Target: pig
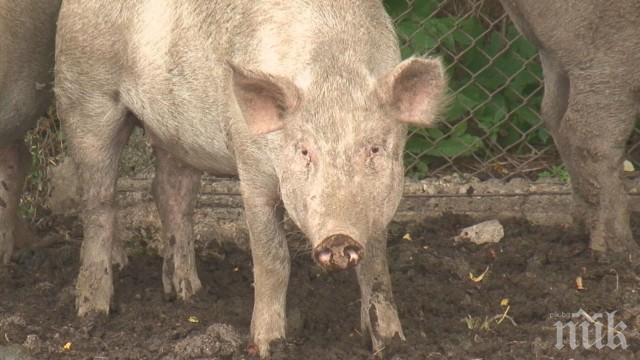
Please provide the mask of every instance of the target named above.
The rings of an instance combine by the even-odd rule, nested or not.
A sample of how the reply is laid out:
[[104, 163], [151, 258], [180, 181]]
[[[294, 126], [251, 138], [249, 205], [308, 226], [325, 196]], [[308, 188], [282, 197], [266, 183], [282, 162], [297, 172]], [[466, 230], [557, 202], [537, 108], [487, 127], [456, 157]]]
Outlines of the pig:
[[518, 28], [538, 49], [543, 69], [545, 90], [541, 113], [570, 175], [573, 191], [575, 224], [590, 233], [590, 247], [598, 256], [619, 257], [636, 261], [640, 254], [640, 248], [632, 236], [630, 225], [630, 202], [623, 181], [623, 165], [626, 143], [633, 130], [640, 108], [640, 2], [633, 0], [621, 0], [606, 2], [595, 0], [537, 1], [515, 0], [501, 0], [503, 6]]
[[60, 5], [60, 0], [0, 0], [0, 266], [9, 264], [17, 241], [29, 234], [27, 224], [17, 215], [18, 205], [25, 177], [29, 170], [30, 155], [24, 143], [25, 133], [34, 126], [39, 117], [45, 114], [52, 100], [53, 67], [56, 21]]
[[55, 70], [57, 110], [83, 185], [84, 238], [77, 284], [77, 310], [79, 315], [108, 313], [113, 292], [111, 250], [113, 246], [116, 208], [114, 201], [119, 156], [134, 126], [141, 125], [150, 137], [156, 157], [156, 174], [152, 189], [163, 227], [163, 283], [165, 294], [187, 300], [201, 288], [194, 252], [192, 214], [203, 170], [217, 176], [239, 176], [253, 262], [255, 299], [250, 329], [250, 348], [266, 358], [271, 341], [285, 337], [285, 312], [290, 260], [282, 224], [284, 210], [309, 239], [314, 260], [327, 271], [355, 268], [361, 291], [361, 327], [370, 334], [374, 350], [379, 350], [388, 339], [404, 337], [394, 301], [386, 256], [386, 229], [401, 199], [404, 178], [403, 153], [408, 124], [432, 126], [446, 97], [446, 78], [439, 58], [412, 58], [402, 61], [392, 23], [379, 0], [260, 0], [178, 0], [68, 0], [63, 3], [58, 21]]

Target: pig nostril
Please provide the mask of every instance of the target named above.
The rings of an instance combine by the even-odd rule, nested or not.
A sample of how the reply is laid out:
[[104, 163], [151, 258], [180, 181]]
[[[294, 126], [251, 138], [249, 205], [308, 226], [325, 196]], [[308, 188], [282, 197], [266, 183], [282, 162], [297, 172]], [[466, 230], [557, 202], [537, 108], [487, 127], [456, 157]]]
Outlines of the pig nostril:
[[318, 254], [317, 258], [319, 263], [324, 265], [328, 265], [331, 262], [332, 256], [331, 250], [325, 249]]
[[363, 258], [364, 249], [359, 243], [349, 236], [341, 234], [337, 234], [326, 238], [315, 248], [313, 257], [316, 263], [327, 270], [343, 270], [357, 265]]
[[352, 250], [350, 250], [349, 249], [348, 254], [349, 263], [357, 263], [358, 261], [358, 256], [356, 252]]
[[349, 264], [357, 264], [359, 260], [359, 255], [356, 249], [355, 249], [351, 247], [347, 247], [344, 252]]

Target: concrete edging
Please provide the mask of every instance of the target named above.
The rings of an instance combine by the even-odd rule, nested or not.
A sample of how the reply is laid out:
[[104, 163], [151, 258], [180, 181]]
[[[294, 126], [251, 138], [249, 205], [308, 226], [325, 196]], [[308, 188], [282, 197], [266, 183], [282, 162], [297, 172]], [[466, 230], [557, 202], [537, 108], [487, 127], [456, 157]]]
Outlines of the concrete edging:
[[[520, 218], [536, 224], [549, 225], [570, 224], [572, 200], [570, 185], [548, 180], [533, 182], [523, 179], [513, 179], [507, 182], [495, 180], [481, 181], [477, 179], [463, 179], [459, 176], [449, 176], [441, 178], [418, 181], [407, 180], [404, 189], [404, 196], [394, 220], [398, 222], [418, 222], [445, 214], [457, 214], [466, 215], [478, 220]], [[204, 245], [211, 241], [231, 241], [246, 249], [248, 243], [248, 236], [245, 224], [238, 180], [204, 177], [195, 214], [195, 230], [198, 245]], [[121, 239], [143, 238], [154, 247], [159, 247], [159, 218], [150, 192], [152, 177], [122, 177], [118, 183], [118, 204], [120, 208], [118, 215], [119, 235]], [[78, 181], [69, 162], [64, 162], [51, 174], [52, 190], [48, 205], [54, 213], [63, 214], [78, 212]], [[633, 196], [640, 195], [639, 185], [634, 183], [629, 189]], [[295, 228], [288, 224], [289, 229]]]

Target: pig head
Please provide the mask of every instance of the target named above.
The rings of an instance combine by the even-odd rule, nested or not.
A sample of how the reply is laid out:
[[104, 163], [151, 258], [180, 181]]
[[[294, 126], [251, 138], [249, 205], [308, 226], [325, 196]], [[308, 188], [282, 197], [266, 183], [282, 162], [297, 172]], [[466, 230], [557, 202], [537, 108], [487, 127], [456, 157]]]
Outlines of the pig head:
[[281, 197], [288, 214], [312, 242], [314, 260], [325, 269], [344, 269], [357, 265], [365, 255], [368, 238], [383, 232], [393, 216], [401, 199], [404, 179], [403, 154], [407, 128], [406, 124], [428, 126], [435, 123], [437, 114], [444, 101], [446, 81], [440, 60], [411, 58], [405, 61], [379, 79], [355, 71], [347, 75], [323, 77], [321, 82], [312, 83], [305, 92], [287, 79], [245, 70], [232, 65], [235, 94], [240, 108], [251, 132], [256, 136], [272, 135], [272, 158], [276, 169]]

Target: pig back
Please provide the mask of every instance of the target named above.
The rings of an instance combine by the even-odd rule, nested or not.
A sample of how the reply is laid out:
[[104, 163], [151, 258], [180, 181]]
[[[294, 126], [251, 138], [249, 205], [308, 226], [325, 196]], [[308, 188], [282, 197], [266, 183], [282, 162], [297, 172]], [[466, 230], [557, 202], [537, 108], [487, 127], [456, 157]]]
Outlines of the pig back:
[[593, 64], [598, 64], [597, 70], [614, 74], [619, 73], [625, 80], [640, 81], [640, 24], [637, 20], [640, 16], [640, 2], [633, 0], [619, 0], [611, 2], [605, 2], [598, 0], [568, 0], [564, 1], [544, 0], [535, 1], [517, 0], [500, 0], [505, 9], [522, 33], [540, 49], [548, 52], [559, 58], [566, 69], [589, 67]]
[[59, 22], [56, 74], [57, 97], [59, 104], [72, 104], [81, 88], [85, 93], [117, 94], [117, 100], [139, 119], [158, 144], [193, 166], [219, 175], [234, 174], [239, 147], [251, 147], [253, 152], [268, 153], [268, 139], [248, 139], [247, 129], [235, 108], [229, 63], [245, 68], [291, 79], [309, 99], [315, 96], [309, 92], [315, 82], [323, 82], [341, 72], [359, 73], [373, 81], [398, 63], [401, 57], [392, 24], [379, 0], [317, 0], [264, 0], [260, 1], [232, 0], [139, 0], [69, 0], [64, 3]]

